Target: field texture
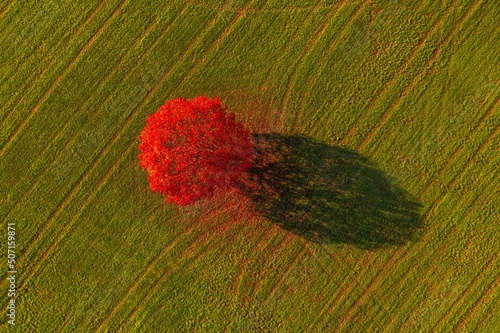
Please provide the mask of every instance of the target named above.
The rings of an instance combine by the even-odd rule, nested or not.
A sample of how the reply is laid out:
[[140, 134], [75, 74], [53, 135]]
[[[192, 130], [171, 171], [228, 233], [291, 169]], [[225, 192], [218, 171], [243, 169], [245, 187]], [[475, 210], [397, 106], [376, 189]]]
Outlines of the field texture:
[[[0, 3], [0, 172], [1, 178], [2, 260], [7, 260], [7, 222], [16, 223], [17, 280], [16, 325], [14, 329], [1, 314], [1, 332], [257, 332], [500, 332], [500, 136], [500, 5], [498, 1], [297, 0], [141, 1], [122, 0], [56, 1], [13, 1]], [[189, 98], [201, 95], [220, 98], [254, 134], [256, 145], [262, 146], [261, 167], [271, 151], [281, 162], [270, 173], [278, 197], [241, 190], [183, 208], [165, 204], [163, 198], [149, 190], [146, 173], [138, 167], [138, 136], [148, 116], [167, 100], [181, 96]], [[7, 268], [4, 263], [0, 281], [2, 309], [7, 307]], [[313, 222], [313, 228], [296, 229], [303, 221]]]

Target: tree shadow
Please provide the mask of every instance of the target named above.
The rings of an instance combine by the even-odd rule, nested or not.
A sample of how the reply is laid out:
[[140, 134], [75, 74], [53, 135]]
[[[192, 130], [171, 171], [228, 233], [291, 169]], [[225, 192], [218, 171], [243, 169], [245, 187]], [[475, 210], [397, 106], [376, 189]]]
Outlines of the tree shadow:
[[367, 159], [355, 152], [321, 143], [314, 142], [303, 136], [284, 136], [274, 133], [269, 134], [254, 134], [252, 138], [255, 152], [254, 164], [246, 178], [242, 180], [238, 186], [242, 193], [253, 201], [258, 213], [283, 228], [311, 241], [323, 243], [347, 243], [366, 249], [376, 249], [384, 246], [401, 245], [417, 238], [422, 228], [419, 212], [421, 205], [390, 180]]

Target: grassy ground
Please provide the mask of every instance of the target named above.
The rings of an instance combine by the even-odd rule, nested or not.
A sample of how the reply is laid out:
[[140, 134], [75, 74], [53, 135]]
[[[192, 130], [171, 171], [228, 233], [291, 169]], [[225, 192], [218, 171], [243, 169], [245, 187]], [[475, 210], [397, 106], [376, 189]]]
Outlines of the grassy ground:
[[[299, 1], [255, 0], [144, 2], [126, 0], [64, 1], [6, 1], [0, 5], [0, 89], [1, 219], [16, 223], [18, 260], [17, 331], [36, 332], [261, 332], [500, 332], [500, 271], [499, 150], [500, 6], [494, 1]], [[284, 230], [260, 213], [251, 198], [234, 193], [182, 209], [164, 204], [162, 197], [149, 191], [146, 175], [138, 166], [137, 136], [145, 124], [145, 118], [170, 97], [218, 96], [253, 132], [295, 137], [303, 135], [324, 145], [355, 152], [370, 161], [389, 182], [409, 193], [419, 205], [424, 232], [404, 245], [365, 249], [352, 242], [315, 243]], [[6, 269], [0, 283], [3, 295], [7, 295]], [[1, 315], [2, 332], [8, 330], [7, 316]]]

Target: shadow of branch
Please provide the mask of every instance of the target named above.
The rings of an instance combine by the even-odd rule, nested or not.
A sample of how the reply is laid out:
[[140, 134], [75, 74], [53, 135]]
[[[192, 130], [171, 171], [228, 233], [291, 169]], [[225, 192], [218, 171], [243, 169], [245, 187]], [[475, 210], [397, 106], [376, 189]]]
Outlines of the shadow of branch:
[[258, 213], [285, 229], [311, 241], [325, 243], [347, 243], [366, 249], [373, 249], [385, 246], [401, 245], [418, 237], [422, 228], [419, 213], [421, 206], [404, 191], [393, 183], [367, 159], [352, 151], [315, 142], [303, 136], [284, 136], [274, 133], [269, 134], [254, 134], [252, 138], [255, 152], [254, 165], [250, 170], [248, 176], [240, 182], [239, 187], [242, 193], [254, 202]]

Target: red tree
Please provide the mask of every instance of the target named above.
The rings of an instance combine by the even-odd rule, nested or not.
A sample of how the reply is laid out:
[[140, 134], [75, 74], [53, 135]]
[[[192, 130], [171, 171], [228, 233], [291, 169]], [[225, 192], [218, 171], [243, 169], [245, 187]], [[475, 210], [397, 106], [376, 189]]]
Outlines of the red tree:
[[180, 98], [171, 100], [159, 108], [157, 112], [148, 117], [146, 126], [140, 135], [139, 155], [140, 165], [147, 171], [149, 176], [150, 188], [167, 196], [166, 201], [180, 205], [187, 205], [199, 199], [210, 197], [220, 190], [227, 189], [235, 184], [241, 175], [251, 167], [252, 161], [252, 144], [249, 131], [236, 121], [234, 114], [227, 114], [218, 98], [210, 99], [203, 96], [188, 100]]

